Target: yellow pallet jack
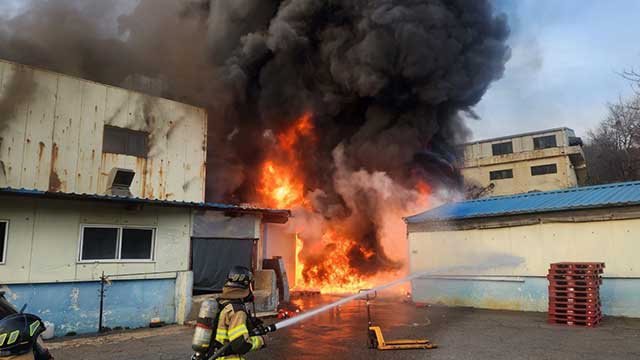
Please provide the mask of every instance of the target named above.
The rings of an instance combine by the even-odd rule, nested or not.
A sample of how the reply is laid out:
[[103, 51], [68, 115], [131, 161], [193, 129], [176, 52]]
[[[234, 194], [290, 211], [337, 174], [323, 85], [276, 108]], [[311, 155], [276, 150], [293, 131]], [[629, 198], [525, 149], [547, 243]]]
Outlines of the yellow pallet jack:
[[[395, 340], [389, 341], [384, 339], [381, 328], [373, 325], [371, 317], [370, 305], [371, 301], [377, 297], [377, 292], [374, 292], [374, 296], [370, 297], [368, 293], [365, 298], [366, 302], [368, 324], [368, 346], [370, 349], [385, 350], [397, 350], [420, 349], [430, 349], [437, 348], [437, 345], [430, 342], [431, 341], [426, 339], [406, 340]], [[365, 288], [359, 292], [367, 291]]]

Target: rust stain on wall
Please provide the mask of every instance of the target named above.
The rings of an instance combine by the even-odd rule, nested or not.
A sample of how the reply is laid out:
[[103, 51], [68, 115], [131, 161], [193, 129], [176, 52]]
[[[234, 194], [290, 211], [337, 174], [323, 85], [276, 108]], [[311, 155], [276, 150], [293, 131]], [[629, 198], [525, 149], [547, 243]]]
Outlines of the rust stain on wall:
[[164, 160], [160, 160], [159, 175], [159, 193], [158, 195], [160, 199], [165, 199], [165, 183], [164, 164]]
[[153, 159], [147, 159], [147, 164], [146, 168], [147, 170], [145, 178], [145, 179], [149, 179], [144, 181], [146, 185], [143, 194], [144, 198], [152, 198], [154, 190], [152, 184], [153, 169], [154, 167]]
[[140, 176], [141, 182], [140, 195], [144, 197], [145, 191], [146, 193], [147, 175], [147, 168], [146, 170], [147, 164], [146, 159], [142, 158], [136, 158], [136, 167], [135, 171], [138, 176]]
[[[53, 143], [51, 155], [51, 164], [49, 180], [49, 185], [48, 189], [52, 192], [56, 192], [63, 191], [63, 184], [56, 171], [56, 165], [58, 157], [58, 153], [59, 149], [57, 144]], [[40, 144], [44, 145], [42, 142]], [[42, 151], [42, 145], [41, 148]]]
[[44, 154], [44, 150], [46, 146], [42, 141], [39, 142], [38, 159], [39, 159], [38, 164], [39, 165], [41, 164], [43, 155]]

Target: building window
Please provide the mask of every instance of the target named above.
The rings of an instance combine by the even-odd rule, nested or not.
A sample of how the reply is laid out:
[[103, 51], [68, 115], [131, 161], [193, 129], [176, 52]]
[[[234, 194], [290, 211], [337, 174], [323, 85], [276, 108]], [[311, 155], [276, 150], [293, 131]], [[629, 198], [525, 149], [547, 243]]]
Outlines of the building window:
[[138, 229], [127, 228], [122, 229], [121, 250], [121, 259], [152, 260], [154, 231], [150, 229]]
[[534, 148], [536, 150], [557, 147], [556, 135], [551, 135], [549, 136], [545, 136], [533, 138]]
[[511, 141], [507, 142], [500, 143], [494, 144], [492, 144], [492, 152], [494, 156], [496, 155], [500, 155], [509, 154], [513, 153], [513, 146]]
[[5, 262], [5, 257], [7, 244], [8, 232], [8, 222], [6, 221], [0, 221], [0, 264], [4, 264]]
[[104, 127], [103, 142], [103, 152], [108, 153], [121, 154], [139, 157], [146, 157], [148, 153], [148, 139], [150, 133], [105, 125]]
[[507, 169], [505, 170], [491, 171], [490, 174], [490, 180], [495, 180], [508, 179], [513, 178], [513, 170], [511, 169]]
[[531, 168], [531, 175], [534, 176], [549, 174], [553, 174], [557, 173], [557, 165], [555, 164], [547, 164], [549, 165], [533, 166]]
[[117, 226], [82, 226], [81, 232], [80, 255], [79, 261], [149, 261], [153, 260], [155, 233], [155, 229], [149, 228], [119, 227]]

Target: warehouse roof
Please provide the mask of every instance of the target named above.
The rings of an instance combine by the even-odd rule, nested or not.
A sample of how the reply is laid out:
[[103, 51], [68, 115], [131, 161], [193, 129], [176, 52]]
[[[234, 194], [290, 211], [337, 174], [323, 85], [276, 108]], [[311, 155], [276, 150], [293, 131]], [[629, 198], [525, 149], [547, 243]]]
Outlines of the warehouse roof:
[[89, 194], [81, 194], [57, 192], [50, 192], [46, 191], [0, 187], [0, 195], [11, 195], [27, 197], [33, 197], [68, 200], [83, 200], [120, 203], [146, 205], [174, 207], [193, 208], [203, 210], [228, 211], [238, 213], [260, 213], [268, 216], [271, 222], [286, 222], [291, 215], [290, 210], [255, 207], [251, 205], [235, 205], [207, 202], [191, 202], [137, 198], [107, 195]]
[[458, 220], [475, 218], [563, 211], [635, 205], [640, 205], [640, 181], [575, 188], [544, 192], [539, 192], [489, 198], [459, 202], [449, 203], [423, 213], [406, 218], [407, 223], [418, 223], [428, 221]]

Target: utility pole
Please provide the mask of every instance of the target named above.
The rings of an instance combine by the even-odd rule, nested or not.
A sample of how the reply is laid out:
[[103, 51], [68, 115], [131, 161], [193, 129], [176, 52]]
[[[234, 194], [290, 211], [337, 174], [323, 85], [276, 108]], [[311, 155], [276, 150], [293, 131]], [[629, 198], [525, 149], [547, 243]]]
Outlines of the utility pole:
[[100, 300], [99, 315], [99, 325], [98, 332], [101, 333], [103, 332], [103, 311], [104, 305], [105, 289], [105, 285], [107, 281], [107, 277], [103, 271], [101, 276], [100, 279], [100, 292], [99, 296]]

